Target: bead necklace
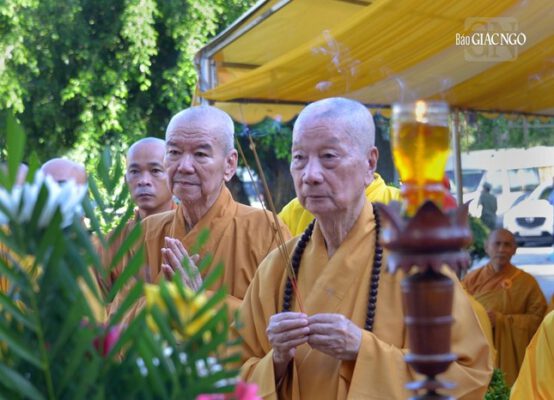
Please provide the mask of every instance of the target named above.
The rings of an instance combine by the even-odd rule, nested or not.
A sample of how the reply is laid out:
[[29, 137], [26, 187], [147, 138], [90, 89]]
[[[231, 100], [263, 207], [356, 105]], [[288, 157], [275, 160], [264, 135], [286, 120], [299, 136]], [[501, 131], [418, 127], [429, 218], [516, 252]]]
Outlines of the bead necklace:
[[[374, 205], [373, 208], [376, 228], [375, 229], [375, 250], [373, 262], [373, 267], [370, 279], [370, 285], [365, 327], [366, 331], [372, 331], [375, 317], [377, 297], [379, 284], [379, 280], [381, 268], [383, 250], [379, 243], [380, 225], [379, 215]], [[295, 275], [297, 278], [300, 265], [301, 258], [306, 247], [312, 235], [315, 224], [314, 219], [302, 235], [295, 248], [291, 262]], [[283, 312], [290, 311], [293, 294], [292, 282], [289, 276], [285, 286], [283, 301]]]

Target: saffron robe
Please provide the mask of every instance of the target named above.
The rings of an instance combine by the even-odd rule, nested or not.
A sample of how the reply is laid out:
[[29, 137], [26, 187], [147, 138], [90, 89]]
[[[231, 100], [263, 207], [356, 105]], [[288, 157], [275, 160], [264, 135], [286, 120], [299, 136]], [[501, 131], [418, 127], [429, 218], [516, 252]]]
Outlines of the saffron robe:
[[259, 209], [241, 204], [234, 201], [229, 190], [224, 185], [217, 200], [204, 216], [188, 232], [185, 226], [184, 205], [180, 204], [177, 210], [158, 214], [146, 218], [142, 224], [143, 228], [146, 254], [146, 261], [150, 271], [150, 275], [154, 281], [158, 281], [161, 274], [161, 248], [165, 247], [164, 238], [168, 236], [180, 239], [188, 252], [195, 245], [201, 231], [205, 229], [209, 230], [209, 238], [198, 254], [202, 260], [208, 252], [213, 258], [212, 266], [202, 273], [204, 277], [221, 261], [224, 265], [224, 271], [214, 287], [227, 286], [229, 295], [238, 300], [242, 300], [259, 264], [278, 244], [277, 229], [281, 230], [284, 240], [288, 240], [291, 236], [288, 230], [281, 221], [279, 227], [275, 227], [273, 216], [269, 213]]
[[[305, 231], [305, 230], [314, 218], [314, 216], [301, 205], [297, 197], [295, 198], [285, 205], [279, 214], [279, 216], [288, 227], [293, 237], [299, 235]], [[369, 202], [378, 202], [386, 204], [392, 201], [396, 201], [400, 200], [400, 192], [398, 188], [387, 186], [382, 178], [379, 174], [375, 173], [374, 175], [374, 179], [371, 183], [365, 190], [366, 197]]]
[[[277, 251], [273, 251], [259, 267], [239, 311], [239, 317], [242, 327], [232, 332], [241, 335], [243, 364], [241, 374], [246, 381], [259, 384], [258, 394], [265, 399], [406, 399], [411, 393], [403, 386], [416, 378], [403, 359], [408, 350], [406, 328], [404, 324], [400, 283], [404, 276], [401, 270], [392, 275], [383, 270], [380, 276], [373, 333], [363, 330], [359, 353], [355, 361], [340, 361], [311, 348], [307, 343], [297, 347], [295, 357], [279, 387], [275, 385], [272, 349], [266, 334], [269, 318], [282, 310], [284, 288], [288, 271]], [[333, 256], [329, 259], [322, 234], [317, 223], [301, 260], [298, 276], [298, 285], [304, 312], [310, 315], [318, 313], [341, 313], [363, 329], [365, 320], [375, 245], [375, 223], [371, 203], [366, 203], [355, 224]], [[452, 351], [460, 356], [443, 377], [455, 381], [458, 387], [450, 393], [458, 398], [482, 399], [492, 374], [492, 364], [489, 358], [489, 346], [466, 295], [453, 273], [448, 273], [455, 282], [453, 312], [455, 322], [452, 331]], [[299, 239], [295, 237], [286, 246], [291, 253]], [[298, 300], [295, 295], [291, 311], [299, 311]]]
[[521, 366], [519, 374], [512, 388], [510, 399], [515, 400], [550, 400], [554, 399], [554, 312], [550, 312], [544, 319], [527, 348], [524, 360]]
[[526, 348], [543, 318], [546, 307], [546, 301], [542, 292], [535, 279], [530, 275], [510, 264], [503, 268], [500, 272], [496, 272], [491, 264], [487, 265], [475, 271], [470, 272], [463, 280], [463, 284], [469, 293], [473, 295], [486, 309], [495, 311], [496, 325], [493, 329], [494, 343], [497, 352], [496, 365], [504, 372], [506, 383], [511, 386], [515, 380], [524, 357]]
[[[214, 258], [212, 264], [201, 273], [204, 278], [220, 262], [224, 264], [223, 273], [211, 289], [216, 289], [224, 285], [228, 291], [226, 302], [229, 307], [230, 317], [240, 304], [259, 264], [278, 244], [277, 230], [271, 213], [235, 202], [227, 188], [223, 186], [220, 195], [214, 204], [202, 218], [189, 231], [185, 226], [184, 207], [182, 203], [174, 210], [149, 216], [142, 221], [147, 269], [146, 278], [157, 283], [162, 276], [161, 267], [161, 248], [166, 246], [164, 240], [166, 236], [180, 239], [189, 253], [196, 243], [199, 235], [206, 228], [209, 232], [209, 237], [199, 253], [202, 260], [208, 253]], [[125, 288], [118, 295], [110, 308], [110, 315], [114, 314], [125, 297]], [[142, 298], [127, 314], [124, 321], [132, 319], [145, 303]], [[279, 220], [279, 227], [285, 240], [290, 239], [290, 233], [284, 224]]]
[[490, 354], [493, 365], [496, 358], [496, 351], [494, 345], [493, 329], [487, 312], [483, 305], [477, 301], [474, 297], [466, 292], [466, 294], [477, 317], [478, 321], [485, 336], [488, 344], [490, 348]]

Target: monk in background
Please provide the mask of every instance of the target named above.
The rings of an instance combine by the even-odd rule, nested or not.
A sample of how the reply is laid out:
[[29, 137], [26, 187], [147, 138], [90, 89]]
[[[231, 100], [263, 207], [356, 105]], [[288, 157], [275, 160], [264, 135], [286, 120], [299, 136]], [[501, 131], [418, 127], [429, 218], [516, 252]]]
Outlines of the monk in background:
[[497, 353], [496, 361], [497, 367], [504, 371], [506, 383], [511, 386], [517, 377], [520, 366], [523, 360], [526, 348], [543, 318], [546, 308], [546, 301], [542, 292], [535, 279], [530, 275], [511, 264], [511, 258], [515, 254], [517, 247], [515, 239], [512, 233], [504, 228], [492, 231], [485, 244], [485, 248], [490, 260], [488, 264], [477, 270], [469, 273], [463, 280], [463, 284], [467, 291], [475, 297], [486, 309], [493, 329], [494, 343]]
[[57, 183], [62, 184], [72, 179], [78, 185], [87, 185], [87, 176], [85, 168], [83, 165], [68, 159], [58, 158], [53, 158], [42, 165], [41, 170], [44, 174], [52, 177]]
[[114, 282], [118, 278], [127, 262], [127, 258], [122, 259], [119, 263], [110, 268], [113, 259], [127, 236], [140, 221], [149, 216], [174, 209], [175, 205], [167, 180], [167, 174], [163, 165], [163, 161], [165, 153], [165, 142], [160, 138], [148, 137], [139, 140], [130, 146], [126, 158], [126, 166], [125, 181], [128, 187], [132, 201], [136, 206], [134, 218], [129, 220], [118, 237], [114, 237], [114, 231], [108, 234], [110, 246], [106, 251], [101, 250], [102, 264], [106, 269], [106, 277], [100, 277], [101, 286], [105, 294], [109, 292]]
[[[366, 198], [365, 191], [375, 177], [378, 152], [374, 144], [374, 125], [372, 116], [364, 105], [341, 97], [314, 102], [300, 113], [293, 127], [291, 172], [299, 201], [317, 220], [301, 235], [284, 244], [292, 256], [293, 267], [296, 271], [297, 289], [293, 289], [287, 264], [274, 250], [259, 267], [238, 313], [240, 322], [234, 330], [242, 339], [242, 379], [258, 384], [260, 396], [265, 399], [405, 399], [411, 395], [404, 385], [414, 379], [414, 374], [403, 360], [408, 347], [400, 283], [405, 275], [400, 271], [393, 275], [385, 273], [386, 258], [379, 241], [376, 211]], [[458, 384], [451, 394], [460, 399], [483, 399], [492, 373], [492, 364], [489, 358], [489, 347], [467, 298], [453, 273], [447, 272], [455, 282], [453, 312], [452, 349], [459, 357], [443, 377]]]

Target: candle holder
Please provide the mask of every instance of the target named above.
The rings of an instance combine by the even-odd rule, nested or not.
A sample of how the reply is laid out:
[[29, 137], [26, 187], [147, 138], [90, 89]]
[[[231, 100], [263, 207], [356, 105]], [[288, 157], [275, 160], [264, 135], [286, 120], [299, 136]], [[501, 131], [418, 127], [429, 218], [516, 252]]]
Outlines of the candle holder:
[[376, 205], [381, 212], [382, 236], [383, 246], [389, 251], [388, 264], [390, 274], [401, 268], [408, 275], [402, 282], [403, 305], [410, 352], [405, 357], [406, 362], [417, 372], [425, 376], [424, 380], [408, 383], [407, 388], [416, 391], [426, 390], [422, 395], [416, 395], [411, 399], [449, 399], [449, 396], [441, 394], [436, 390], [454, 388], [454, 383], [440, 381], [437, 376], [447, 370], [451, 362], [456, 360], [456, 355], [450, 352], [453, 293], [453, 281], [440, 272], [445, 264], [456, 272], [469, 266], [470, 258], [464, 248], [472, 241], [466, 205], [444, 213], [441, 208], [444, 196], [444, 189], [441, 183], [449, 151], [448, 106], [444, 103], [428, 103], [420, 101], [415, 103], [393, 105], [391, 144], [394, 160], [403, 183], [401, 191], [402, 204]]

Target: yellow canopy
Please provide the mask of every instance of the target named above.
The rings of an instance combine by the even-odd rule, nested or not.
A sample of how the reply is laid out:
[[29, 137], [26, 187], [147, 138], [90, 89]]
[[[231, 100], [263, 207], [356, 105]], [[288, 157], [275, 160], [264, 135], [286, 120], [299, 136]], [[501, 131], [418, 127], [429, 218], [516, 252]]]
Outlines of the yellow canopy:
[[[554, 116], [554, 3], [550, 0], [463, 0], [449, 1], [427, 0], [269, 0], [260, 2], [242, 18], [200, 50], [196, 59], [199, 73], [198, 100], [204, 99], [227, 111], [238, 121], [254, 123], [268, 116], [289, 121], [306, 103], [326, 97], [341, 96], [356, 99], [373, 108], [385, 108], [393, 102], [420, 99], [445, 99], [455, 108]], [[460, 43], [463, 38], [467, 40], [496, 40], [497, 45], [478, 42], [464, 46]], [[505, 45], [497, 44], [502, 37], [493, 33], [501, 33], [512, 42]]]

